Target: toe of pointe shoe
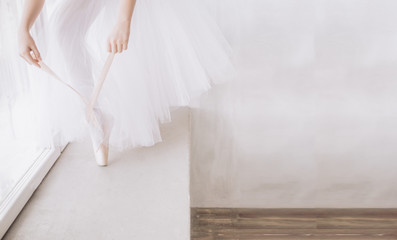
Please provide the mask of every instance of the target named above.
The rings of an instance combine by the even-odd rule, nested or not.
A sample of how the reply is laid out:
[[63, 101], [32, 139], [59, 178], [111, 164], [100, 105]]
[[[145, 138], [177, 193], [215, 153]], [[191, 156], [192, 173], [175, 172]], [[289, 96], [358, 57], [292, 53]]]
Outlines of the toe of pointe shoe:
[[95, 156], [96, 162], [98, 166], [103, 166], [103, 167], [108, 165], [108, 150], [106, 146], [101, 145], [99, 149], [95, 152]]

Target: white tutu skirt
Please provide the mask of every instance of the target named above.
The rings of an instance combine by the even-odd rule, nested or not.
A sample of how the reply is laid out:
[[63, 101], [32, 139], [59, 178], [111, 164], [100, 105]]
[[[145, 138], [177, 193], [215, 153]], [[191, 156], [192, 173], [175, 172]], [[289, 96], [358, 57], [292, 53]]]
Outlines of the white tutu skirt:
[[[215, 84], [221, 83], [233, 77], [234, 69], [231, 59], [231, 48], [219, 29], [204, 7], [192, 0], [137, 0], [133, 16], [128, 50], [116, 55], [95, 107], [98, 118], [110, 134], [109, 145], [119, 150], [131, 147], [150, 146], [162, 140], [158, 124], [171, 121], [170, 111], [179, 106], [188, 106], [192, 99], [207, 91]], [[86, 99], [90, 97], [101, 69], [108, 54], [106, 40], [115, 23], [119, 5], [119, 1], [103, 0], [57, 0], [49, 9], [49, 18], [41, 17], [35, 29], [35, 36], [38, 47], [42, 54], [43, 60], [57, 75], [81, 93]], [[41, 70], [30, 67], [32, 97], [35, 108], [37, 127], [37, 143], [43, 146], [63, 145], [67, 142], [81, 139], [86, 136], [88, 128], [85, 116], [85, 105], [75, 93]]]

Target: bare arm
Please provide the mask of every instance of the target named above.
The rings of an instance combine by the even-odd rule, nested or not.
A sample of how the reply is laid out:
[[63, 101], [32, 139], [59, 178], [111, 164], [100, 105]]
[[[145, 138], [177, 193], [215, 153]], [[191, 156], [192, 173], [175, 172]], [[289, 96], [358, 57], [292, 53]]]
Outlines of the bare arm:
[[22, 19], [21, 22], [19, 29], [21, 31], [29, 31], [33, 24], [36, 19], [40, 13], [43, 7], [45, 0], [26, 0], [25, 2]]
[[124, 50], [127, 50], [130, 32], [131, 21], [136, 2], [136, 0], [121, 0], [118, 14], [116, 24], [112, 32], [108, 38], [108, 51], [115, 53], [120, 53]]
[[[30, 30], [41, 11], [43, 7], [45, 0], [26, 0], [25, 3], [22, 17], [18, 32], [19, 55], [23, 58], [30, 64], [40, 67], [38, 63], [41, 58], [40, 54], [32, 37], [30, 33]], [[32, 57], [31, 51], [34, 55]]]

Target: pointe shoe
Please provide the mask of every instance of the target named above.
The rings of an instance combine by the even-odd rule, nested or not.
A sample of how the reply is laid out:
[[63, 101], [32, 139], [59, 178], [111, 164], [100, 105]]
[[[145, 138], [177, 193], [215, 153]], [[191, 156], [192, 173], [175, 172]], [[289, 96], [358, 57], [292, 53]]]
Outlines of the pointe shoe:
[[96, 109], [93, 111], [95, 112], [94, 117], [92, 121], [88, 122], [89, 131], [95, 156], [96, 162], [98, 166], [107, 166], [108, 164], [109, 149], [108, 145], [110, 133], [110, 129], [112, 128], [112, 121], [109, 117], [104, 115]]
[[90, 127], [90, 135], [95, 158], [96, 162], [98, 166], [107, 166], [108, 164], [108, 153], [109, 153], [107, 144], [103, 142], [99, 142], [98, 139], [98, 134], [93, 127]]
[[100, 166], [107, 166], [108, 164], [108, 155], [109, 151], [108, 146], [104, 144], [100, 144], [99, 148], [95, 151], [95, 148], [94, 151], [95, 157], [97, 165]]

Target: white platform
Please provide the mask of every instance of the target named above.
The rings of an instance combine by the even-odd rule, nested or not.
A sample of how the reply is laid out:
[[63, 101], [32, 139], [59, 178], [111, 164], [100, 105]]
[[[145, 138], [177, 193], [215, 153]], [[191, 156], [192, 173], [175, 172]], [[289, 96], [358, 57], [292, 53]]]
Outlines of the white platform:
[[170, 240], [188, 240], [190, 236], [189, 177], [189, 150], [188, 123], [189, 113], [187, 108], [182, 108], [173, 113], [173, 122], [162, 126], [163, 142], [149, 148], [142, 148], [120, 153], [111, 153], [109, 167], [96, 167], [89, 142], [70, 144], [39, 187], [2, 240], [16, 239], [20, 240], [29, 239], [51, 240], [56, 239], [97, 239], [128, 239], [151, 240], [155, 239]]

